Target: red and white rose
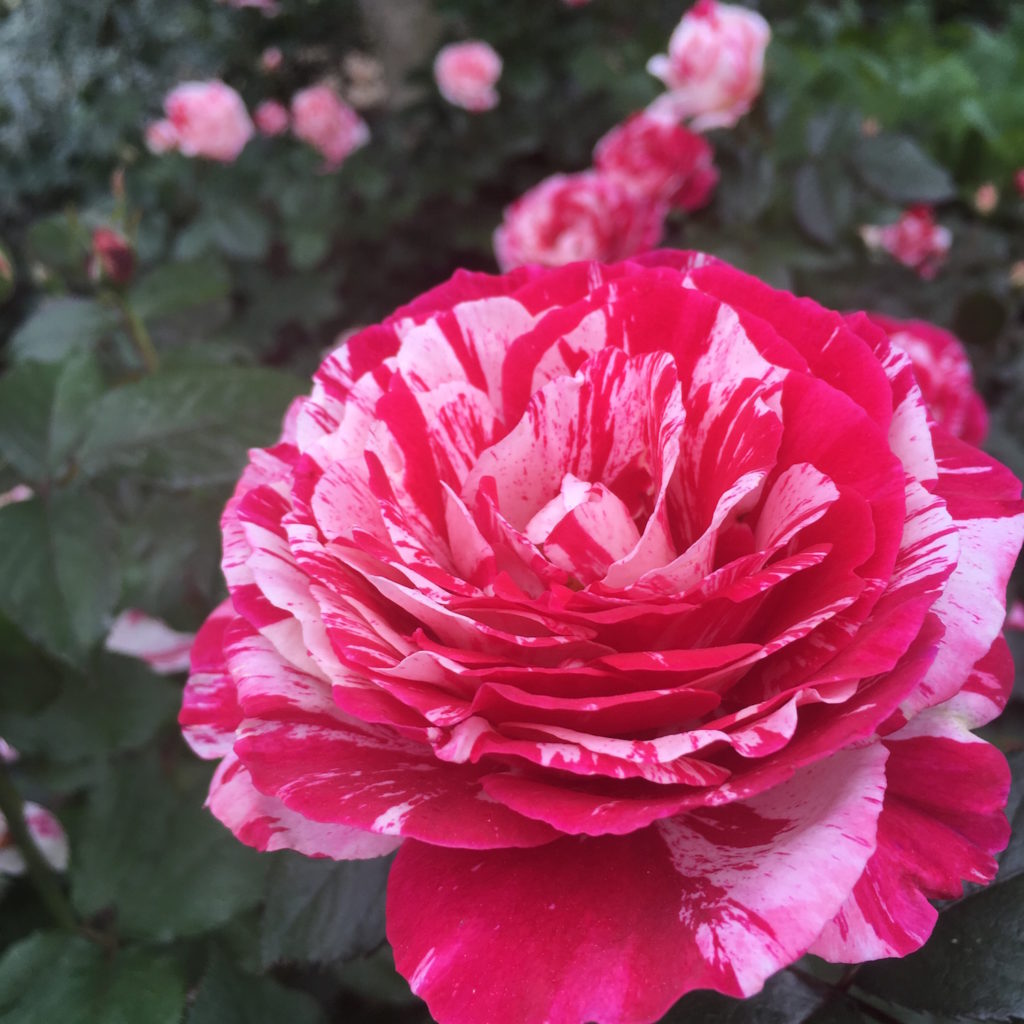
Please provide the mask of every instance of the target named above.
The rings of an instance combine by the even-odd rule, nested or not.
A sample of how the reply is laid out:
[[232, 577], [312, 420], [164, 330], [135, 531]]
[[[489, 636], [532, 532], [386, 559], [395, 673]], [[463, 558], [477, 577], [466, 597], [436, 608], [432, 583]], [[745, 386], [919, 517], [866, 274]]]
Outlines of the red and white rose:
[[222, 519], [228, 598], [197, 636], [180, 722], [196, 752], [219, 761], [208, 806], [246, 844], [336, 858], [367, 858], [394, 850], [386, 914], [397, 966], [442, 1024], [633, 1024], [657, 1020], [685, 991], [703, 987], [742, 997], [807, 951], [841, 963], [909, 953], [925, 942], [937, 917], [932, 903], [992, 877], [1007, 835], [1005, 758], [969, 731], [998, 715], [1010, 687], [1011, 665], [1002, 635], [1006, 582], [1024, 534], [1020, 484], [1006, 468], [930, 420], [910, 361], [867, 316], [836, 314], [698, 254], [658, 251], [625, 263], [523, 268], [501, 277], [463, 273], [353, 337], [325, 360], [274, 447], [254, 452]]
[[672, 121], [642, 111], [614, 128], [599, 140], [594, 150], [594, 165], [597, 170], [620, 181], [640, 198], [690, 211], [698, 209], [709, 202], [718, 180], [718, 172], [713, 163], [713, 149], [703, 137]]
[[441, 95], [450, 103], [472, 112], [482, 112], [493, 108], [500, 102], [495, 86], [502, 72], [502, 58], [487, 42], [472, 40], [443, 46], [436, 56], [433, 67], [435, 80]]
[[955, 436], [971, 444], [981, 444], [987, 432], [988, 418], [984, 402], [975, 389], [970, 361], [962, 344], [954, 334], [927, 322], [918, 320], [902, 320], [870, 312], [868, 317], [886, 332], [892, 342], [909, 356], [927, 407], [936, 420]]
[[[23, 812], [29, 835], [50, 867], [57, 871], [65, 871], [69, 861], [69, 846], [66, 834], [58, 819], [47, 809], [33, 802], [24, 802]], [[25, 857], [13, 841], [6, 818], [0, 813], [0, 874], [16, 876], [26, 873]]]
[[867, 248], [885, 251], [900, 263], [916, 271], [920, 277], [927, 280], [934, 277], [946, 259], [951, 248], [952, 236], [950, 230], [936, 223], [931, 207], [915, 206], [906, 210], [895, 223], [883, 225], [863, 225], [859, 231]]
[[664, 203], [642, 199], [615, 177], [591, 171], [568, 175], [556, 174], [540, 182], [505, 210], [503, 222], [495, 232], [494, 247], [499, 266], [504, 270], [528, 264], [559, 266], [579, 260], [616, 261], [652, 248], [661, 240], [666, 210]]
[[695, 131], [732, 126], [750, 109], [762, 88], [765, 52], [771, 39], [770, 27], [762, 16], [742, 6], [709, 0], [699, 0], [683, 17], [670, 38], [668, 52], [651, 58], [647, 66], [649, 72], [663, 81], [668, 91], [652, 103], [652, 111], [680, 120], [687, 120]]
[[188, 669], [190, 662], [190, 651], [195, 638], [194, 634], [173, 630], [164, 622], [136, 609], [127, 609], [116, 618], [112, 625], [105, 642], [106, 650], [144, 660], [155, 673], [171, 674]]

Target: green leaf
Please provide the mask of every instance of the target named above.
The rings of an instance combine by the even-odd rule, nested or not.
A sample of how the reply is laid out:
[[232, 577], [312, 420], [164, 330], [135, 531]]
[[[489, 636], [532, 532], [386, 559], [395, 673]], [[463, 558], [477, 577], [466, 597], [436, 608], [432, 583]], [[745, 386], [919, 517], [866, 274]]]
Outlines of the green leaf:
[[901, 960], [880, 961], [866, 965], [857, 975], [856, 986], [913, 1010], [986, 1021], [1003, 1021], [1024, 1016], [1024, 875], [1020, 874], [967, 897], [943, 911], [931, 937], [921, 951]]
[[853, 150], [852, 155], [854, 165], [865, 184], [882, 196], [899, 203], [937, 203], [955, 197], [955, 184], [948, 172], [929, 157], [914, 140], [906, 136], [883, 134], [878, 136], [861, 138]]
[[270, 871], [263, 922], [261, 948], [263, 963], [268, 966], [285, 961], [320, 963], [324, 964], [347, 960], [373, 950], [384, 941], [384, 901], [390, 858], [336, 862], [309, 858], [290, 853], [276, 855]]
[[87, 677], [69, 673], [58, 696], [41, 710], [21, 715], [0, 712], [4, 736], [23, 754], [44, 756], [57, 762], [67, 763], [136, 748], [151, 739], [161, 725], [173, 720], [180, 705], [180, 688], [171, 682], [156, 676], [137, 660], [102, 652], [96, 659], [94, 669]]
[[0, 602], [0, 608], [26, 635], [53, 654], [75, 662], [104, 632], [108, 615], [117, 600], [120, 583], [116, 557], [116, 535], [109, 515], [95, 496], [85, 492], [61, 491], [50, 494], [45, 500], [38, 498], [0, 508]]
[[225, 265], [219, 258], [208, 256], [190, 261], [170, 263], [153, 270], [132, 289], [128, 297], [129, 304], [143, 320], [170, 315], [224, 298], [231, 289], [231, 278]]
[[17, 365], [0, 379], [0, 453], [27, 481], [40, 482], [59, 475], [85, 430], [92, 407], [102, 390], [102, 381], [97, 364], [91, 355], [83, 352], [70, 357], [60, 365], [30, 362]]
[[317, 1003], [307, 994], [286, 988], [271, 978], [249, 975], [237, 970], [223, 955], [215, 954], [199, 989], [195, 1002], [187, 1019], [187, 1024], [296, 1024], [322, 1024], [325, 1018]]
[[96, 408], [93, 424], [80, 453], [80, 463], [85, 473], [96, 474], [115, 469], [129, 469], [177, 488], [233, 481], [245, 463], [248, 448], [271, 443], [279, 436], [282, 416], [289, 401], [303, 388], [298, 379], [264, 368], [190, 367], [164, 371], [106, 394]]
[[699, 991], [691, 993], [681, 999], [663, 1019], [662, 1024], [757, 1024], [793, 1024], [804, 1021], [823, 1003], [826, 994], [808, 985], [789, 971], [782, 971], [768, 979], [762, 992], [748, 999], [740, 1000], [709, 991]]
[[162, 942], [209, 931], [222, 925], [238, 913], [260, 902], [268, 859], [238, 842], [203, 806], [204, 792], [194, 787], [176, 793], [171, 782], [162, 776], [154, 756], [119, 762], [90, 795], [81, 841], [71, 867], [73, 902], [85, 917], [116, 906], [119, 934]]
[[38, 932], [8, 949], [0, 963], [0, 1024], [150, 1024], [178, 1024], [184, 1009], [185, 989], [175, 965], [169, 959], [139, 950], [123, 949], [113, 956], [92, 942], [73, 935]]
[[830, 248], [837, 243], [840, 231], [848, 224], [852, 208], [852, 198], [849, 183], [846, 179], [837, 176], [827, 181], [819, 165], [806, 163], [798, 169], [794, 180], [793, 207], [798, 226], [813, 240]]
[[116, 325], [116, 314], [93, 300], [74, 297], [58, 297], [44, 300], [12, 336], [9, 343], [9, 350], [14, 361], [58, 362], [75, 350], [92, 348], [102, 336]]
[[267, 255], [271, 240], [270, 225], [258, 209], [247, 203], [226, 201], [221, 197], [213, 206], [210, 230], [211, 236], [222, 252], [229, 257], [249, 261], [259, 261]]

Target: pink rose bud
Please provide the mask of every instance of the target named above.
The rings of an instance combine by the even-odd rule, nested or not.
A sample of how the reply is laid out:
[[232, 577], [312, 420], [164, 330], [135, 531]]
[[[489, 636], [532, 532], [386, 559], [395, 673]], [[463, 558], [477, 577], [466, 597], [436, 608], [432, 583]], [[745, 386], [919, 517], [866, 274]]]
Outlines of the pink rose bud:
[[92, 236], [91, 249], [88, 264], [88, 272], [91, 279], [96, 282], [108, 282], [115, 285], [123, 285], [128, 283], [134, 275], [136, 260], [135, 253], [130, 243], [117, 231], [108, 227], [94, 229]]
[[106, 649], [112, 652], [138, 658], [145, 661], [153, 671], [162, 674], [171, 674], [188, 668], [194, 635], [173, 630], [160, 620], [149, 616], [139, 610], [129, 609], [121, 613], [113, 623], [105, 642]]
[[[35, 803], [26, 801], [23, 805], [23, 813], [30, 836], [49, 865], [56, 871], [66, 871], [69, 859], [69, 848], [66, 834], [56, 817], [48, 810]], [[9, 830], [6, 818], [0, 813], [0, 874], [15, 875], [25, 874], [26, 869], [24, 857], [14, 842]]]
[[1018, 193], [1024, 196], [1024, 167], [1016, 172], [1014, 180]]
[[594, 153], [596, 169], [618, 180], [638, 197], [692, 211], [705, 205], [710, 199], [718, 179], [718, 172], [714, 166], [712, 148], [703, 137], [673, 122], [641, 112], [614, 128], [597, 143]]
[[30, 500], [34, 495], [32, 488], [25, 484], [19, 484], [4, 493], [0, 493], [0, 509], [8, 505]]
[[164, 100], [165, 111], [177, 134], [178, 147], [183, 154], [190, 157], [201, 157], [225, 163], [234, 162], [253, 134], [254, 128], [241, 96], [231, 87], [219, 80], [203, 82], [186, 82], [173, 89]]
[[268, 137], [276, 136], [285, 132], [289, 126], [290, 118], [287, 108], [279, 102], [274, 100], [265, 100], [258, 105], [254, 114], [255, 125], [261, 134]]
[[765, 52], [771, 37], [769, 25], [761, 15], [740, 6], [708, 0], [700, 0], [683, 17], [671, 36], [667, 55], [652, 56], [647, 66], [649, 72], [662, 80], [669, 91], [652, 104], [653, 110], [678, 120], [688, 120], [695, 131], [733, 126], [749, 109], [761, 90]]
[[918, 320], [901, 320], [875, 313], [867, 313], [868, 318], [886, 332], [891, 342], [909, 357], [928, 409], [934, 419], [954, 435], [971, 444], [980, 445], [987, 433], [988, 417], [984, 402], [975, 389], [970, 361], [962, 344], [955, 335], [933, 324]]
[[495, 231], [494, 244], [498, 265], [504, 270], [528, 264], [555, 266], [586, 259], [608, 261], [622, 259], [651, 248], [661, 239], [665, 212], [665, 204], [639, 199], [617, 179], [592, 171], [569, 175], [554, 175], [536, 185], [505, 210], [503, 224]]
[[434, 77], [442, 96], [450, 103], [472, 112], [479, 112], [491, 109], [496, 106], [499, 100], [498, 93], [494, 87], [502, 72], [502, 59], [490, 45], [481, 41], [467, 41], [446, 45], [437, 54], [434, 63]]
[[987, 215], [993, 212], [998, 205], [999, 197], [999, 191], [993, 183], [989, 182], [981, 185], [976, 191], [974, 199], [974, 204], [979, 213]]
[[945, 260], [951, 247], [952, 235], [948, 229], [937, 224], [929, 206], [914, 206], [905, 211], [897, 222], [885, 225], [865, 225], [859, 231], [867, 248], [885, 251], [902, 264], [914, 270], [924, 279], [932, 279]]
[[260, 59], [260, 69], [266, 73], [272, 73], [278, 70], [281, 66], [283, 62], [283, 55], [281, 49], [275, 46], [271, 46], [266, 48], [262, 53]]
[[170, 120], [162, 119], [150, 123], [145, 130], [145, 140], [147, 148], [157, 156], [178, 148], [179, 139], [177, 130]]
[[362, 119], [328, 84], [319, 84], [296, 93], [291, 100], [292, 130], [295, 136], [315, 147], [325, 158], [325, 170], [333, 170], [340, 166], [351, 153], [369, 141], [369, 129]]

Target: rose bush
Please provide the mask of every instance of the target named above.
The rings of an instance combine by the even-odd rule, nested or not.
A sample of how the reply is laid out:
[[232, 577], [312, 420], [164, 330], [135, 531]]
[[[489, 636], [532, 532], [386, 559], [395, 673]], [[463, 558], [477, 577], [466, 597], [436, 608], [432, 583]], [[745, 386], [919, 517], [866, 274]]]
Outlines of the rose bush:
[[503, 271], [526, 264], [557, 266], [580, 260], [613, 261], [629, 257], [657, 245], [662, 235], [666, 209], [664, 202], [642, 198], [616, 177], [592, 171], [573, 174], [557, 174], [545, 179], [529, 190], [505, 210], [502, 223], [494, 233], [494, 248], [497, 261]]
[[1006, 583], [1024, 531], [1018, 481], [999, 463], [930, 422], [910, 362], [866, 316], [843, 316], [768, 286], [708, 256], [664, 251], [619, 264], [520, 269], [501, 278], [461, 272], [326, 357], [309, 396], [292, 405], [279, 444], [254, 452], [222, 519], [228, 599], [198, 633], [180, 723], [197, 754], [220, 759], [208, 806], [245, 844], [340, 859], [373, 857], [396, 849], [386, 911], [396, 963], [441, 1022], [651, 1022], [694, 987], [745, 996], [806, 951], [841, 963], [909, 953], [925, 942], [937, 915], [928, 899], [958, 896], [962, 880], [988, 881], [1006, 837], [1007, 762], [968, 730], [994, 718], [1006, 700], [1012, 670], [1002, 635]]
[[975, 389], [970, 361], [960, 341], [950, 332], [922, 320], [902, 320], [871, 312], [870, 319], [887, 333], [890, 340], [910, 357], [917, 380], [929, 411], [950, 432], [971, 444], [981, 444], [987, 432], [987, 412], [984, 402]]

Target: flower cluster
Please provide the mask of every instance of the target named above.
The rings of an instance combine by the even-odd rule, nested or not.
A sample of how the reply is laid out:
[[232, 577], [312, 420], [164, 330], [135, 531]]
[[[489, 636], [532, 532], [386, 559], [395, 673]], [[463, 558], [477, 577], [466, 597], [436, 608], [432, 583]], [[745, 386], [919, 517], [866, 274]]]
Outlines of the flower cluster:
[[771, 34], [761, 15], [733, 5], [701, 0], [683, 18], [671, 37], [668, 56], [653, 57], [648, 68], [664, 80], [669, 89], [645, 111], [637, 113], [605, 135], [594, 148], [594, 170], [570, 176], [557, 175], [542, 182], [506, 210], [504, 220], [494, 239], [499, 264], [503, 269], [531, 262], [555, 267], [573, 259], [615, 260], [654, 247], [661, 239], [665, 214], [672, 208], [691, 212], [708, 203], [718, 180], [710, 144], [696, 132], [734, 125], [760, 92], [765, 51]]
[[180, 722], [196, 753], [221, 760], [208, 795], [211, 811], [249, 845], [343, 859], [397, 852], [390, 875], [386, 917], [397, 966], [442, 1024], [619, 1024], [655, 1021], [690, 988], [750, 996], [776, 970], [808, 952], [837, 963], [908, 954], [924, 943], [937, 917], [932, 903], [992, 878], [1006, 837], [1007, 762], [969, 731], [995, 717], [1007, 699], [1013, 670], [1003, 636], [1006, 584], [1024, 533], [1020, 483], [1001, 465], [930, 418], [910, 360], [868, 316], [832, 313], [699, 254], [659, 251], [624, 263], [521, 268], [501, 277], [461, 273], [327, 356], [309, 395], [291, 407], [279, 444], [253, 453], [222, 519], [228, 598], [197, 634]]

